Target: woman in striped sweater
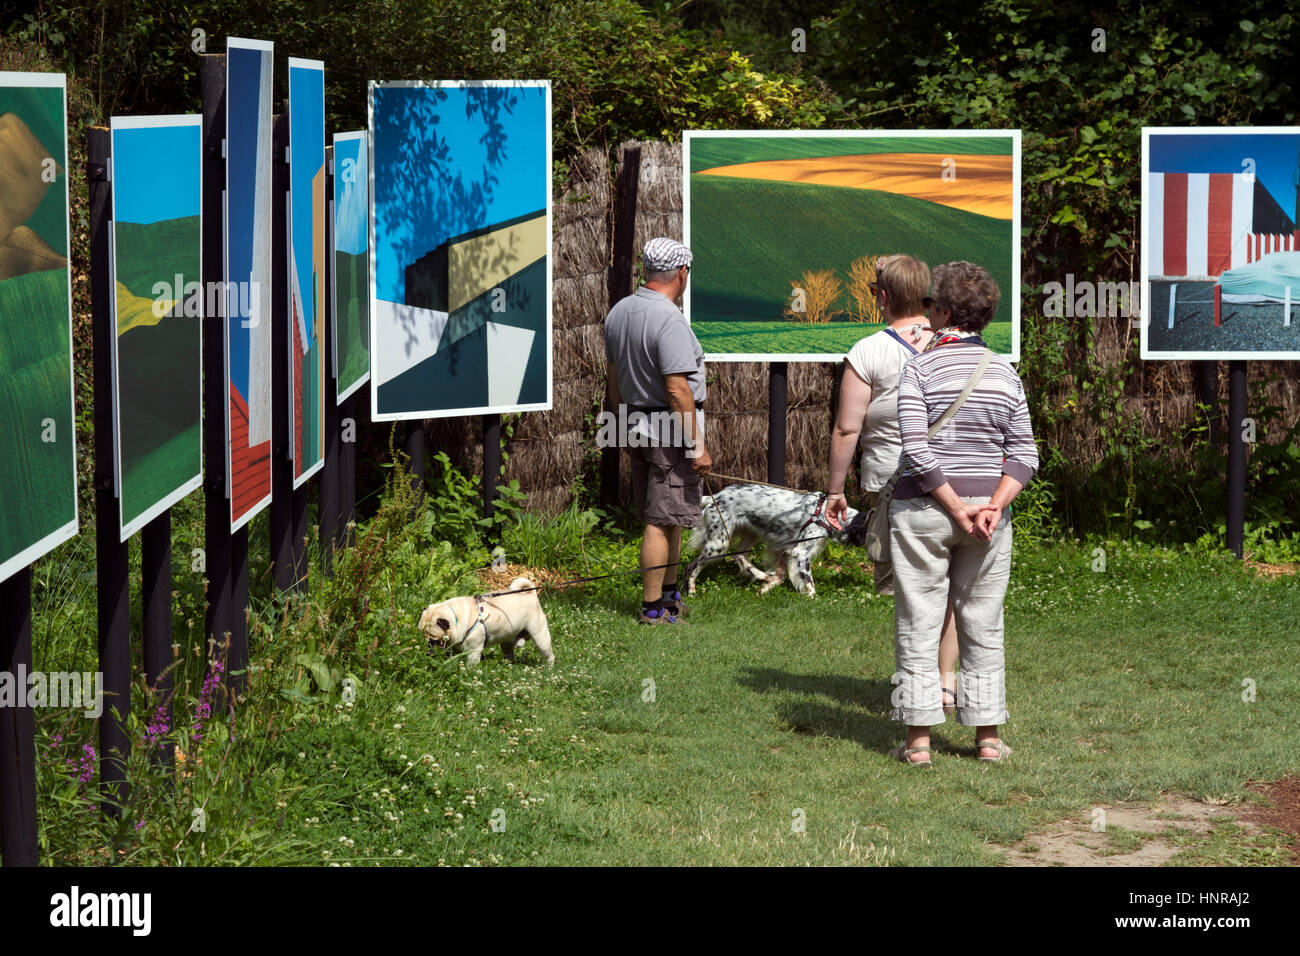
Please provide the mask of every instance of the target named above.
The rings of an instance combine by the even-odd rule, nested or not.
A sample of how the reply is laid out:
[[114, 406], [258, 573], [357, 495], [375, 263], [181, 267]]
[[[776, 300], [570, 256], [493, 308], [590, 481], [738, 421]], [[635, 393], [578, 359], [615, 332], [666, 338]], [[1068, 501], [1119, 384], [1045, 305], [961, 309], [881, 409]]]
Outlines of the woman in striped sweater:
[[992, 319], [1001, 295], [989, 271], [965, 261], [935, 267], [932, 284], [932, 324], [940, 330], [922, 354], [902, 367], [897, 410], [906, 468], [890, 507], [891, 547], [895, 573], [896, 684], [894, 718], [907, 725], [906, 744], [890, 752], [897, 760], [923, 766], [930, 766], [930, 726], [944, 721], [937, 654], [945, 608], [950, 597], [957, 625], [961, 664], [956, 715], [959, 724], [974, 727], [979, 760], [994, 763], [1011, 753], [997, 729], [1007, 720], [1002, 608], [1010, 571], [1012, 534], [1007, 507], [1040, 465], [1022, 383], [1005, 358], [993, 356], [978, 384], [953, 418], [930, 440], [926, 431], [960, 395], [987, 349], [980, 334]]

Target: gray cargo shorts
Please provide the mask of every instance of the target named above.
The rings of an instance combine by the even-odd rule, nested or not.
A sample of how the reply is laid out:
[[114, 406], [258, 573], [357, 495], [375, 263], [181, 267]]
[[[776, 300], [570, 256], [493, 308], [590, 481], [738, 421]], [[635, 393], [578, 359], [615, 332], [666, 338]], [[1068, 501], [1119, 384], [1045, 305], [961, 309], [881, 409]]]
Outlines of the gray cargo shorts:
[[638, 515], [646, 524], [664, 527], [697, 527], [701, 520], [701, 480], [692, 467], [694, 459], [687, 457], [687, 449], [683, 447], [659, 446], [651, 447], [629, 448], [633, 493]]

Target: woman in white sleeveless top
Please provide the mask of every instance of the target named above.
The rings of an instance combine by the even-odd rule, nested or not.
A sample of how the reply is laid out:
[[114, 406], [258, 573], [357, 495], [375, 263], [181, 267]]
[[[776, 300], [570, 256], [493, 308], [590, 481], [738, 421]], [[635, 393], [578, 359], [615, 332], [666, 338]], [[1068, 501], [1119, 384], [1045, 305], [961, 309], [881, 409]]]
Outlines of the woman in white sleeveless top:
[[[877, 260], [877, 279], [873, 286], [888, 324], [885, 329], [859, 340], [847, 355], [841, 382], [838, 415], [831, 441], [827, 516], [832, 526], [839, 527], [848, 505], [843, 492], [849, 465], [861, 437], [861, 482], [865, 497], [863, 511], [874, 507], [882, 487], [898, 467], [902, 447], [897, 414], [898, 383], [903, 365], [927, 346], [932, 334], [926, 313], [931, 276], [927, 264], [908, 255], [892, 255]], [[956, 667], [959, 649], [951, 606], [945, 617], [939, 649], [939, 670], [942, 677], [945, 712], [955, 708]], [[893, 566], [885, 562], [874, 567], [876, 592], [893, 595]]]

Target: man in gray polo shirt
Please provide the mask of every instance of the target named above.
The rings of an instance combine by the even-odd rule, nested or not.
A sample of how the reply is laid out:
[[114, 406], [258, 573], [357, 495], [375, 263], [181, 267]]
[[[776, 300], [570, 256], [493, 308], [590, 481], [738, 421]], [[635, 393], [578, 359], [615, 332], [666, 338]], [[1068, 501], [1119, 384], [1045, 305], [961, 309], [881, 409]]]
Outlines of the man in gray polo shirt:
[[605, 338], [611, 406], [617, 411], [624, 402], [629, 420], [638, 411], [661, 420], [669, 412], [680, 428], [645, 428], [655, 435], [645, 444], [635, 435], [628, 435], [633, 490], [639, 517], [646, 523], [641, 550], [643, 602], [640, 620], [644, 623], [677, 623], [686, 612], [677, 585], [682, 528], [698, 526], [701, 518], [701, 477], [712, 467], [697, 409], [702, 409], [706, 394], [703, 352], [683, 314], [674, 304], [685, 289], [692, 255], [687, 247], [669, 238], [653, 238], [642, 249], [646, 284], [614, 306], [605, 320]]

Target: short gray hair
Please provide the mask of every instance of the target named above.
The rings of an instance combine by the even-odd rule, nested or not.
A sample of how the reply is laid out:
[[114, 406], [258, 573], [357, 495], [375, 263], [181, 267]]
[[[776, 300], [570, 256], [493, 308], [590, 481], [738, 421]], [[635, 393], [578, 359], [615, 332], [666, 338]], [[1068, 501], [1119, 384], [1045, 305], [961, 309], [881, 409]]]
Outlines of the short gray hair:
[[645, 278], [646, 282], [657, 282], [666, 283], [672, 281], [676, 276], [680, 267], [664, 271], [651, 271], [647, 269], [645, 272]]

